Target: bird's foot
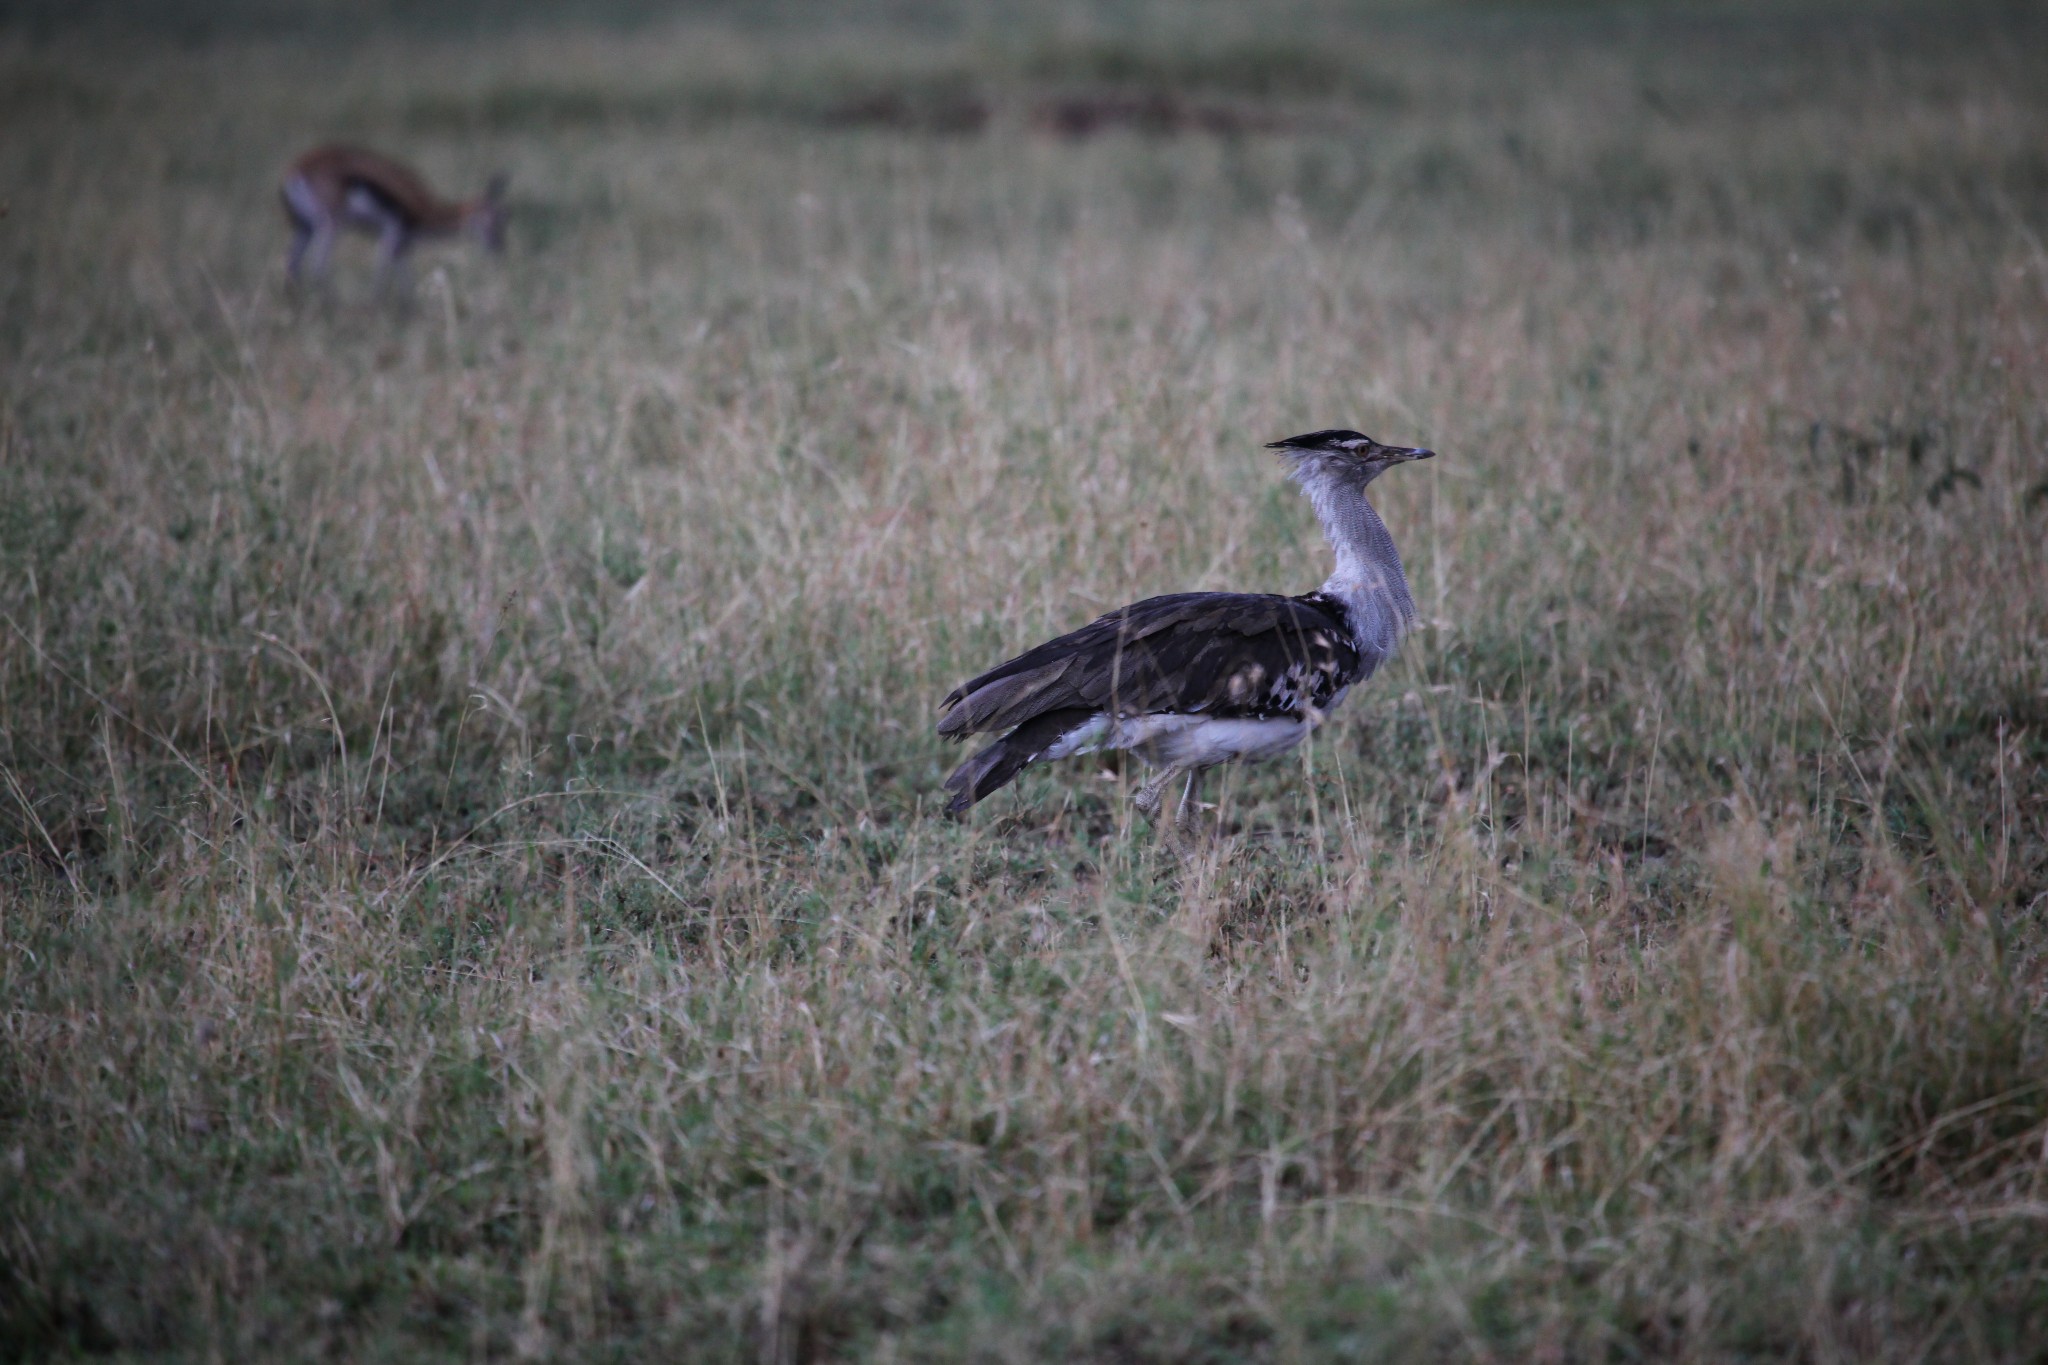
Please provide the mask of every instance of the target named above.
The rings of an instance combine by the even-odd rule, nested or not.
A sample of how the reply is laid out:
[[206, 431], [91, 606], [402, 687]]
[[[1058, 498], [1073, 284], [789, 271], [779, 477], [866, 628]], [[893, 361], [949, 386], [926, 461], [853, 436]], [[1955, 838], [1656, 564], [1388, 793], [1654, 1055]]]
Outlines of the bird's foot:
[[[1206, 857], [1220, 848], [1224, 841], [1224, 833], [1220, 821], [1203, 818], [1192, 810], [1184, 807], [1180, 815], [1164, 832], [1166, 840], [1182, 860], [1192, 860]], [[1205, 806], [1205, 809], [1214, 810], [1215, 806]]]
[[1207, 856], [1219, 844], [1221, 827], [1214, 819], [1204, 818], [1205, 813], [1218, 810], [1217, 804], [1199, 801], [1192, 782], [1183, 790], [1170, 819], [1165, 814], [1163, 796], [1166, 789], [1187, 774], [1168, 771], [1145, 783], [1131, 795], [1133, 807], [1152, 825], [1159, 840], [1184, 863]]

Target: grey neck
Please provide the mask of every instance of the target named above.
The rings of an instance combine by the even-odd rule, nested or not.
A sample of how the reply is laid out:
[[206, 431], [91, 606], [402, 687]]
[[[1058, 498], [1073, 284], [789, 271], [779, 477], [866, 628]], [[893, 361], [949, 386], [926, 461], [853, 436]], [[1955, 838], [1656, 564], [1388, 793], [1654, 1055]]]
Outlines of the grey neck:
[[1416, 618], [1416, 609], [1397, 549], [1387, 528], [1367, 498], [1363, 481], [1325, 476], [1304, 479], [1305, 488], [1335, 554], [1336, 566], [1321, 590], [1343, 601], [1350, 613], [1360, 651], [1385, 657]]

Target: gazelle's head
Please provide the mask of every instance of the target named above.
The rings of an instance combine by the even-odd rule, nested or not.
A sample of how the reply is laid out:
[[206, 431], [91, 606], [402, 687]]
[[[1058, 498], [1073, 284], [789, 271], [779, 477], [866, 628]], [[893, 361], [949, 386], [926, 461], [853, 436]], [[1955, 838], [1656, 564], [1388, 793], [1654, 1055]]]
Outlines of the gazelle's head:
[[509, 177], [502, 172], [492, 176], [482, 194], [464, 205], [464, 228], [488, 250], [494, 253], [503, 252], [505, 240], [505, 218], [504, 197]]
[[1267, 448], [1277, 450], [1290, 459], [1296, 480], [1335, 480], [1361, 486], [1396, 464], [1433, 457], [1433, 450], [1384, 445], [1351, 429], [1325, 429], [1269, 443]]

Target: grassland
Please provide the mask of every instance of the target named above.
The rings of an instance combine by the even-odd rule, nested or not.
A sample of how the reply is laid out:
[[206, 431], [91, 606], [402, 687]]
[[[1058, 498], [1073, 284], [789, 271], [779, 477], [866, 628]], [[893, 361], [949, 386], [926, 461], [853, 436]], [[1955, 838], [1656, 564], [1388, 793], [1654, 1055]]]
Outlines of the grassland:
[[[2034, 1360], [2048, 1322], [2048, 22], [2037, 8], [1363, 11], [1302, 4], [1281, 20], [1236, 11], [872, 12], [825, 27], [716, 14], [649, 28], [169, 36], [107, 22], [0, 39], [0, 1354], [216, 1359]], [[947, 822], [933, 702], [967, 672], [1136, 595], [1191, 587], [1305, 589], [1326, 570], [1309, 513], [1256, 443], [1335, 422], [1444, 452], [1376, 486], [1416, 583], [1425, 625], [1302, 757], [1230, 778], [1213, 852], [1182, 863], [1125, 812], [1126, 777], [1073, 764]], [[343, 254], [331, 295], [287, 293], [274, 176], [304, 144], [337, 134], [399, 150], [452, 189], [513, 173], [512, 252], [424, 251], [408, 303], [370, 299], [367, 251]], [[1090, 137], [1045, 132], [1057, 101], [1142, 111]]]

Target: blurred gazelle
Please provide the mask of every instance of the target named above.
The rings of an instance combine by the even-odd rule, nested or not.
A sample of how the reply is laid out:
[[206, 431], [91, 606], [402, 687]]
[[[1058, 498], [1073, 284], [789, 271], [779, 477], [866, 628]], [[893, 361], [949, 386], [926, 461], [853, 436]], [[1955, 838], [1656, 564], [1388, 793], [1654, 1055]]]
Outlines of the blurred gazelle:
[[304, 153], [290, 166], [282, 182], [281, 196], [294, 233], [286, 264], [291, 279], [300, 279], [302, 265], [317, 279], [326, 275], [335, 239], [345, 226], [378, 236], [379, 288], [390, 283], [415, 238], [470, 235], [492, 252], [502, 251], [504, 175], [494, 176], [480, 196], [463, 201], [440, 200], [412, 168], [373, 151], [341, 145], [325, 145]]

